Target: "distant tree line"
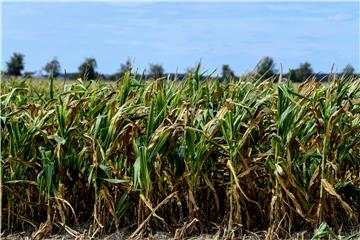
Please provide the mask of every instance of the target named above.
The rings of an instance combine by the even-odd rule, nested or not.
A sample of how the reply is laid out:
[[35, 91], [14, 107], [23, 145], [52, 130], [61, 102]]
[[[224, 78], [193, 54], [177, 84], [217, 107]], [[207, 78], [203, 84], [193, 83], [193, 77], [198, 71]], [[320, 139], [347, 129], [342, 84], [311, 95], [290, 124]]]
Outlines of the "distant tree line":
[[[84, 80], [94, 80], [98, 79], [111, 80], [121, 79], [127, 71], [132, 70], [133, 66], [132, 60], [128, 59], [125, 63], [121, 64], [118, 72], [114, 74], [106, 76], [97, 72], [97, 63], [95, 58], [85, 58], [84, 62], [78, 67], [78, 72], [76, 73], [61, 74], [61, 64], [55, 56], [52, 60], [45, 64], [45, 65], [42, 69], [47, 77], [52, 77], [56, 78], [62, 75], [63, 77], [74, 78], [81, 78]], [[261, 59], [256, 65], [253, 71], [244, 76], [247, 77], [252, 77], [255, 79], [262, 79], [277, 78], [279, 75], [278, 71], [275, 67], [274, 61], [271, 57], [267, 56]], [[14, 52], [9, 61], [6, 63], [7, 67], [5, 74], [9, 76], [19, 77], [27, 74], [23, 73], [24, 67], [24, 54]], [[299, 67], [294, 69], [289, 69], [288, 73], [283, 75], [286, 78], [294, 82], [302, 82], [314, 74], [313, 70], [310, 63], [306, 62], [299, 65]], [[157, 79], [164, 76], [164, 67], [160, 64], [149, 64], [149, 70], [146, 75], [147, 78], [152, 78]], [[235, 73], [228, 64], [223, 64], [220, 78], [224, 81], [228, 81], [237, 77]], [[346, 77], [351, 76], [356, 73], [354, 67], [349, 64], [343, 69], [342, 74]], [[190, 68], [186, 71], [185, 76], [190, 73], [194, 72], [194, 70]]]

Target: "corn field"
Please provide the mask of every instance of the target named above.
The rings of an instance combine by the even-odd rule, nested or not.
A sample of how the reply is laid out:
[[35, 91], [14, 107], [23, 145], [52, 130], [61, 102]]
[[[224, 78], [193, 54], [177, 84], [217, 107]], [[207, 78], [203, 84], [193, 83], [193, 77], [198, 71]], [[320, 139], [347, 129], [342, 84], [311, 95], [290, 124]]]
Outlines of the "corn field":
[[321, 84], [310, 78], [300, 85], [269, 79], [238, 79], [225, 82], [208, 78], [202, 82], [198, 69], [181, 82], [162, 79], [148, 81], [127, 73], [121, 81], [111, 84], [95, 81], [64, 83], [57, 84], [51, 79], [46, 87], [26, 81], [3, 79], [1, 89], [1, 179], [2, 183], [1, 220], [2, 231], [31, 231], [33, 239], [41, 239], [53, 231], [64, 230], [76, 237], [76, 226], [86, 223], [90, 236], [132, 228], [130, 238], [142, 238], [152, 231], [166, 231], [177, 239], [206, 232], [214, 233], [220, 239], [229, 239], [262, 232], [268, 239], [287, 238], [305, 230], [316, 239], [329, 235], [313, 232], [320, 226], [339, 234], [359, 231], [360, 197], [360, 79], [335, 76], [329, 84]]

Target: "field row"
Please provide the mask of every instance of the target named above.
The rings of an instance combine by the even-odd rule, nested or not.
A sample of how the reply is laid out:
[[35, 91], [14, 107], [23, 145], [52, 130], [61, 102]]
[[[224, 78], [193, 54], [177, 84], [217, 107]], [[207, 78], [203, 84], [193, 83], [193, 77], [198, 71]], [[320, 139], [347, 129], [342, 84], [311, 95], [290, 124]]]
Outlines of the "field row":
[[138, 80], [127, 72], [122, 80], [113, 84], [79, 81], [68, 84], [55, 84], [49, 81], [49, 87], [24, 81], [3, 80], [1, 88], [1, 134], [2, 216], [2, 230], [32, 230], [34, 239], [39, 239], [53, 231], [64, 229], [76, 235], [72, 228], [77, 224], [88, 223], [90, 234], [116, 231], [135, 224], [131, 237], [141, 237], [153, 230], [170, 232], [176, 238], [207, 232], [216, 233], [224, 239], [264, 230], [269, 239], [292, 236], [298, 232], [306, 231], [311, 235], [321, 225], [316, 236], [331, 234], [330, 225], [336, 234], [359, 230], [360, 196], [360, 78], [349, 81], [340, 78], [327, 85], [322, 85], [311, 79], [300, 85], [290, 83], [256, 80], [222, 82], [210, 79], [201, 82], [200, 72], [196, 71], [181, 82], [171, 82], [160, 79], [150, 82]]

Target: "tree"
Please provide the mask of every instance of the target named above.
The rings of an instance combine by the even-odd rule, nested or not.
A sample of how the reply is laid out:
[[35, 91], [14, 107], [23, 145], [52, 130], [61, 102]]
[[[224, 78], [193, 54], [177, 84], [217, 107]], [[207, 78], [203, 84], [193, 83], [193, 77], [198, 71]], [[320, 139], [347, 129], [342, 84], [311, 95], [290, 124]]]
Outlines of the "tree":
[[348, 65], [347, 64], [343, 70], [343, 75], [353, 75], [355, 72], [355, 70], [353, 66], [349, 64]]
[[120, 72], [119, 72], [122, 77], [127, 71], [128, 71], [132, 69], [133, 65], [130, 58], [128, 58], [126, 62], [124, 63], [126, 64], [121, 64]]
[[272, 58], [267, 56], [265, 57], [263, 57], [258, 63], [255, 68], [255, 72], [258, 77], [262, 77], [261, 76], [265, 79], [267, 79], [273, 77], [275, 74], [275, 64]]
[[7, 74], [11, 76], [21, 76], [21, 72], [24, 68], [24, 55], [20, 53], [13, 53], [13, 55], [10, 60], [10, 61], [6, 63], [7, 65]]
[[307, 62], [300, 64], [299, 70], [298, 68], [296, 72], [296, 77], [299, 82], [303, 82], [304, 81], [309, 77], [310, 77], [313, 72], [312, 67], [311, 69], [311, 64]]
[[46, 75], [51, 75], [52, 73], [53, 77], [55, 77], [59, 76], [60, 72], [60, 64], [56, 57], [54, 57], [51, 61], [46, 64], [43, 69], [44, 69], [44, 71], [48, 74]]
[[235, 75], [233, 71], [230, 67], [230, 66], [226, 64], [222, 66], [222, 79], [225, 80], [229, 80], [236, 77], [235, 76]]
[[295, 82], [302, 82], [306, 80], [306, 79], [312, 75], [313, 71], [311, 67], [311, 64], [307, 62], [304, 63], [299, 65], [301, 66], [297, 69], [292, 69], [289, 71], [290, 79]]
[[294, 82], [299, 82], [297, 78], [297, 69], [289, 69], [288, 76], [288, 78]]
[[155, 79], [161, 78], [164, 74], [164, 70], [162, 66], [163, 65], [157, 64], [150, 64], [150, 75]]
[[97, 64], [95, 59], [93, 58], [86, 58], [84, 62], [79, 66], [79, 73], [81, 78], [82, 76], [83, 80], [95, 80], [96, 78], [97, 73], [96, 72]]

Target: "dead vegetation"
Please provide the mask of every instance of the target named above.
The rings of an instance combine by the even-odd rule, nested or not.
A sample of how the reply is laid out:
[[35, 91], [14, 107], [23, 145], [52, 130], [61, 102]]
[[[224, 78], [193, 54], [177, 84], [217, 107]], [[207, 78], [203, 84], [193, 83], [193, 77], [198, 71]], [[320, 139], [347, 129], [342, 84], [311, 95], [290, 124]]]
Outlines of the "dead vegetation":
[[336, 237], [350, 231], [359, 231], [360, 189], [360, 79], [344, 79], [340, 77], [328, 85], [321, 85], [311, 79], [300, 85], [269, 81], [244, 81], [236, 80], [225, 83], [208, 79], [201, 82], [198, 69], [183, 82], [168, 82], [162, 79], [151, 82], [136, 80], [127, 73], [122, 81], [115, 84], [104, 84], [100, 82], [79, 82], [55, 86], [51, 80], [49, 89], [23, 82], [7, 80], [2, 82], [1, 96], [2, 204], [1, 226], [3, 232], [20, 231], [32, 231], [32, 239], [42, 239], [59, 230], [79, 240], [84, 233], [76, 230], [79, 224], [87, 223], [86, 236], [92, 238], [111, 232], [120, 232], [127, 228], [131, 239], [140, 239], [160, 231], [177, 239], [209, 232], [214, 239], [229, 239], [244, 236], [271, 239], [312, 236], [318, 239], [324, 236]]

